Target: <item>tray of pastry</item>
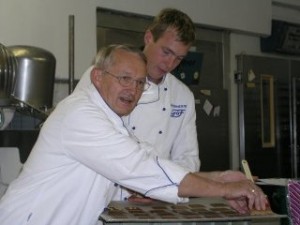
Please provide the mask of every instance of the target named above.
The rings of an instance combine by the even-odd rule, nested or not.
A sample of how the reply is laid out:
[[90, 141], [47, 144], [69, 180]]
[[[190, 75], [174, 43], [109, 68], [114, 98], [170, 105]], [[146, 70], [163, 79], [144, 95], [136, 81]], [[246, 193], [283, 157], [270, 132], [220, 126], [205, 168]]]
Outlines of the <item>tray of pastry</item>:
[[161, 202], [143, 203], [133, 203], [125, 201], [112, 201], [100, 216], [99, 219], [105, 222], [146, 222], [192, 222], [235, 221], [241, 221], [258, 219], [279, 218], [283, 218], [287, 216], [276, 214], [270, 210], [262, 211], [254, 211], [247, 215], [241, 215], [231, 208], [223, 199], [217, 198], [195, 198], [186, 203], [174, 204]]

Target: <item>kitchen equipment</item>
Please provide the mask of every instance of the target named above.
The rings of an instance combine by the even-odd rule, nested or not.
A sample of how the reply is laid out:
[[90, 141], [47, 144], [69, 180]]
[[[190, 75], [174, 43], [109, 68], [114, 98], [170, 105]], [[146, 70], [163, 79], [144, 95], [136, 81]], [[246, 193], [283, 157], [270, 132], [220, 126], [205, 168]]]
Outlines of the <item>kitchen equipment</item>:
[[300, 174], [299, 153], [300, 134], [299, 130], [300, 124], [300, 90], [300, 61], [295, 59], [289, 59], [250, 55], [241, 54], [237, 56], [237, 66], [236, 80], [238, 91], [239, 140], [240, 159], [246, 159], [251, 166], [252, 173], [260, 178], [278, 177], [289, 178], [298, 178]]
[[14, 117], [15, 109], [14, 107], [0, 107], [0, 130], [2, 130], [6, 128], [9, 124], [13, 118]]
[[14, 84], [13, 89], [11, 95], [17, 102], [20, 107], [28, 107], [32, 109], [37, 110], [38, 112], [47, 114], [47, 112], [52, 106], [54, 85], [56, 60], [53, 54], [46, 50], [37, 47], [17, 45], [18, 46], [9, 46], [8, 48], [16, 60], [17, 64]]
[[4, 129], [10, 122], [11, 121], [14, 114], [14, 109], [10, 107], [11, 103], [11, 99], [10, 95], [13, 88], [13, 84], [15, 77], [16, 60], [12, 54], [9, 49], [7, 49], [4, 45], [0, 44], [0, 130]]
[[16, 61], [10, 50], [4, 46], [5, 45], [0, 44], [0, 107], [6, 106], [10, 105], [11, 102], [10, 95], [13, 88], [13, 83], [15, 76]]

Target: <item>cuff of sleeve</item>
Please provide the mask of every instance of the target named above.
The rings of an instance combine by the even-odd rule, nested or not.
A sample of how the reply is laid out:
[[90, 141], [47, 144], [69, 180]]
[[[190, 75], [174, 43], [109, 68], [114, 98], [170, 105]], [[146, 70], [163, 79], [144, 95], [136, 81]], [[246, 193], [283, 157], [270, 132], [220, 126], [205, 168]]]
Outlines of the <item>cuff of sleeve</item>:
[[[148, 192], [146, 196], [148, 197], [162, 201], [163, 201], [176, 204], [179, 203], [184, 203], [189, 201], [189, 198], [186, 198], [178, 197], [178, 192], [178, 188], [176, 185], [172, 185], [174, 186], [162, 187]], [[173, 197], [176, 196], [177, 196], [177, 197]]]

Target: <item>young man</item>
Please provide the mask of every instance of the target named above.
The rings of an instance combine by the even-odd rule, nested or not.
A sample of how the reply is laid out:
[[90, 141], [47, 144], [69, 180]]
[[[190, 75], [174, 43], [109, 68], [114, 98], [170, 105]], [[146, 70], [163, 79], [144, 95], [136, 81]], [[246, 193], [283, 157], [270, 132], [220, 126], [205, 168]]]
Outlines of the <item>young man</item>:
[[140, 140], [150, 143], [155, 146], [159, 156], [170, 160], [188, 169], [193, 172], [199, 170], [200, 165], [196, 126], [195, 100], [193, 95], [189, 88], [169, 72], [175, 69], [188, 53], [189, 50], [195, 39], [195, 28], [191, 19], [184, 13], [176, 9], [171, 9], [167, 8], [162, 10], [154, 19], [146, 31], [144, 37], [144, 53], [147, 59], [147, 65], [148, 79], [151, 85], [149, 89], [144, 92], [137, 106], [129, 116], [123, 118], [124, 122], [130, 131]]
[[[96, 58], [95, 64], [91, 72], [91, 84], [73, 93], [57, 105], [42, 127], [37, 141], [19, 177], [11, 183], [6, 193], [0, 201], [0, 217], [1, 225], [21, 224], [34, 225], [59, 225], [63, 224], [82, 225], [95, 225], [100, 214], [109, 203], [116, 189], [117, 184], [152, 198], [174, 203], [187, 201], [186, 197], [215, 196], [224, 197], [239, 212], [246, 213], [252, 208], [265, 209], [267, 201], [263, 192], [252, 182], [245, 179], [241, 180], [238, 172], [234, 172], [191, 173], [186, 169], [170, 161], [156, 156], [152, 147], [148, 145], [144, 146], [131, 137], [124, 125], [121, 117], [130, 113], [134, 108], [147, 84], [146, 79], [146, 60], [140, 52], [127, 46], [114, 45], [101, 50]], [[237, 181], [232, 181], [233, 174], [237, 176]], [[229, 173], [231, 178], [230, 182], [226, 181]]]

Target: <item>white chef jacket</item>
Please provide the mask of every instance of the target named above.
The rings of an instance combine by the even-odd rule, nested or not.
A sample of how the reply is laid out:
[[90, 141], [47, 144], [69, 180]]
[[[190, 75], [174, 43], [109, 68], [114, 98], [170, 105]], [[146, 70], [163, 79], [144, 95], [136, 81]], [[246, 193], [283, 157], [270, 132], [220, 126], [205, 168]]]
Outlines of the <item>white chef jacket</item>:
[[186, 200], [178, 197], [178, 185], [188, 171], [174, 163], [160, 158], [153, 154], [153, 149], [149, 146], [145, 149], [141, 149], [140, 145], [130, 137], [122, 121], [105, 103], [93, 85], [88, 86], [73, 93], [59, 104], [44, 123], [37, 141], [19, 177], [11, 183], [6, 193], [0, 201], [0, 225], [64, 225], [68, 224], [77, 225], [93, 225], [97, 223], [98, 216], [109, 203], [116, 189], [116, 184], [129, 188], [152, 198], [175, 203]]
[[[123, 117], [124, 124], [135, 137], [141, 141], [150, 143], [155, 146], [156, 154], [163, 158], [169, 159], [192, 171], [199, 171], [200, 165], [199, 153], [196, 126], [196, 117], [194, 96], [188, 87], [171, 74], [169, 72], [158, 86], [150, 81], [150, 86], [142, 95], [137, 106], [129, 116]], [[91, 83], [90, 74], [92, 66], [82, 76], [74, 91], [80, 90]]]
[[196, 117], [194, 96], [188, 87], [171, 74], [169, 72], [158, 86], [150, 81], [150, 88], [144, 92], [137, 106], [129, 116], [123, 117], [123, 121], [130, 131], [140, 140], [145, 141], [154, 145], [159, 156], [170, 160], [192, 171], [199, 171], [200, 165], [196, 126]]

